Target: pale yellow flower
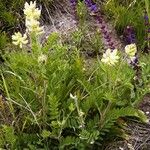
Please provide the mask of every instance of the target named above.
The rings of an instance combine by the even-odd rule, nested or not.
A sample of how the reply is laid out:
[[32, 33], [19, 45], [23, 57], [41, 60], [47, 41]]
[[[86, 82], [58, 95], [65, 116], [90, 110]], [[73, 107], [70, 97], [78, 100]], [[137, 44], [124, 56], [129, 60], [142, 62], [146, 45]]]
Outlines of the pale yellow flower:
[[22, 37], [22, 34], [20, 32], [16, 32], [13, 36], [12, 34], [12, 38], [13, 42], [11, 42], [15, 45], [19, 45], [20, 48], [22, 48], [23, 43], [24, 45], [28, 43], [27, 36], [25, 33]]
[[38, 63], [45, 63], [47, 60], [47, 56], [43, 54], [41, 54], [38, 58]]
[[44, 28], [42, 25], [40, 28], [40, 22], [34, 19], [30, 19], [32, 20], [26, 20], [26, 26], [29, 32], [36, 33], [34, 34], [39, 35], [43, 33], [44, 33]]
[[130, 45], [126, 45], [125, 50], [126, 54], [130, 57], [136, 56], [135, 55], [137, 51], [137, 49], [136, 44], [128, 44]]
[[110, 65], [114, 65], [118, 62], [119, 58], [118, 54], [117, 56], [118, 51], [119, 50], [115, 49], [113, 51], [110, 49], [106, 50], [107, 51], [103, 54], [103, 58], [101, 60], [102, 62], [107, 64]]
[[27, 2], [26, 2], [24, 6], [24, 10], [23, 10], [26, 17], [26, 19], [39, 19], [41, 14], [41, 10], [37, 8], [36, 7], [36, 2], [34, 1], [33, 3], [31, 0], [29, 5]]
[[70, 93], [70, 98], [74, 100], [77, 100], [77, 96], [75, 94], [74, 97], [72, 93]]

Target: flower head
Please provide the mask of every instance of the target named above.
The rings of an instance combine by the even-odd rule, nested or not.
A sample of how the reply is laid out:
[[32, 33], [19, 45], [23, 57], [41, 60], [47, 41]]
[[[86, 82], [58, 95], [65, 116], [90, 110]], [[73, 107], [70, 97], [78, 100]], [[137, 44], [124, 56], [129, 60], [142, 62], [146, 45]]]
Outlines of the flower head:
[[40, 35], [41, 34], [44, 32], [44, 28], [42, 25], [40, 28], [40, 22], [34, 19], [28, 20], [27, 18], [26, 22], [26, 26], [29, 32], [36, 33], [36, 35]]
[[12, 34], [12, 38], [13, 42], [11, 42], [15, 45], [19, 45], [19, 46], [21, 49], [23, 44], [27, 44], [28, 43], [27, 36], [25, 33], [22, 37], [22, 34], [20, 32], [16, 32], [13, 36]]
[[136, 41], [136, 36], [135, 32], [134, 27], [130, 26], [128, 26], [124, 29], [123, 38], [126, 44], [129, 44], [137, 42]]
[[125, 50], [126, 54], [130, 57], [136, 56], [134, 55], [137, 53], [137, 49], [136, 44], [128, 44], [130, 45], [126, 45]]
[[119, 57], [117, 53], [119, 52], [117, 51], [119, 50], [115, 49], [113, 51], [110, 49], [106, 50], [107, 51], [103, 54], [103, 58], [101, 60], [102, 62], [107, 64], [110, 65], [115, 65], [115, 63], [117, 63], [120, 57]]
[[27, 2], [26, 2], [24, 6], [24, 10], [23, 10], [26, 17], [26, 19], [39, 19], [41, 14], [41, 10], [37, 8], [36, 7], [36, 2], [34, 1], [33, 3], [31, 0], [29, 5]]
[[38, 58], [38, 63], [45, 63], [47, 60], [47, 56], [43, 54], [41, 54]]
[[71, 5], [74, 6], [77, 4], [77, 0], [70, 0]]

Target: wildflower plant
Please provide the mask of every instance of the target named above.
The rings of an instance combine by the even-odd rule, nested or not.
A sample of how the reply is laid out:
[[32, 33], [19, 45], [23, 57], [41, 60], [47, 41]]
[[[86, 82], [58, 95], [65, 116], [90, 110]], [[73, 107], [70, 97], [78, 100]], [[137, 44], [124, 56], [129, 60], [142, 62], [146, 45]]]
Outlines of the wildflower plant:
[[[121, 127], [125, 123], [118, 120], [121, 118], [128, 117], [135, 117], [146, 123], [148, 118], [136, 107], [137, 102], [148, 92], [147, 87], [148, 82], [147, 81], [143, 87], [138, 87], [135, 92], [133, 80], [135, 73], [133, 69], [128, 64], [124, 58], [123, 54], [119, 53], [116, 49], [112, 50], [108, 49], [101, 58], [100, 55], [92, 67], [87, 64], [83, 57], [81, 57], [79, 48], [74, 46], [71, 51], [67, 51], [72, 45], [63, 44], [59, 42], [60, 39], [58, 33], [51, 33], [46, 42], [41, 46], [38, 40], [35, 46], [30, 47], [32, 49], [29, 53], [27, 48], [21, 51], [12, 51], [8, 54], [5, 55], [5, 64], [1, 66], [0, 75], [0, 87], [5, 101], [0, 96], [0, 119], [1, 123], [0, 128], [0, 147], [10, 149], [91, 149], [95, 149], [105, 142], [105, 139], [112, 140], [112, 135], [114, 137], [118, 136], [124, 138], [124, 131]], [[35, 2], [32, 2], [26, 5], [27, 12], [34, 7], [34, 11], [40, 13], [39, 9], [35, 10]], [[135, 49], [131, 46], [131, 50], [126, 52], [130, 55], [136, 53]], [[30, 16], [28, 19], [38, 21], [37, 17]], [[30, 40], [32, 35], [32, 30], [28, 35]], [[31, 45], [33, 45], [35, 41], [31, 39]], [[147, 73], [148, 66], [147, 68], [143, 68]]]
[[36, 9], [36, 4], [35, 0], [34, 2], [31, 1], [28, 5], [27, 1], [24, 6], [25, 23], [26, 27], [26, 32], [22, 38], [22, 36], [20, 32], [16, 33], [12, 36], [13, 44], [18, 45], [19, 45], [21, 49], [23, 44], [26, 45], [27, 43], [27, 35], [25, 34], [30, 34], [31, 36], [31, 40], [35, 40], [36, 39], [37, 41], [37, 37], [35, 37], [43, 33], [44, 33], [44, 28], [42, 25], [40, 28], [40, 23], [39, 21], [41, 13], [41, 10], [37, 8]]

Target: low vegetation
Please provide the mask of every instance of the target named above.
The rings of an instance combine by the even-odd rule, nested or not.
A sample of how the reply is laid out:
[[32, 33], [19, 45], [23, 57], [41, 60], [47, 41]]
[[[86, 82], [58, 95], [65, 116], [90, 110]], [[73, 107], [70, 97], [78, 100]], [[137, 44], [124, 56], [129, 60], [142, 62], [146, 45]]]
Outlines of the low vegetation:
[[[148, 15], [148, 3], [142, 3], [142, 7], [140, 7], [141, 3], [135, 2], [125, 3], [115, 0], [111, 0], [103, 4], [104, 9], [107, 13], [107, 17], [112, 16], [118, 33], [122, 33], [124, 28], [129, 25], [133, 26], [137, 42], [131, 40], [129, 32], [125, 38], [130, 39], [122, 51], [115, 47], [110, 34], [107, 30], [103, 15], [100, 13], [98, 4], [90, 0], [86, 0], [82, 2], [78, 2], [75, 0], [70, 0], [70, 6], [72, 9], [78, 29], [71, 34], [67, 42], [62, 42], [59, 33], [52, 32], [42, 45], [39, 37], [44, 33], [44, 28], [40, 23], [41, 9], [38, 7], [36, 2], [21, 2], [25, 4], [23, 10], [25, 20], [24, 29], [13, 33], [12, 38], [12, 44], [9, 42], [9, 47], [5, 50], [8, 37], [4, 32], [1, 35], [0, 43], [4, 44], [1, 57], [3, 61], [0, 65], [0, 89], [1, 93], [0, 98], [0, 148], [13, 150], [30, 149], [44, 149], [42, 150], [55, 149], [101, 149], [115, 138], [128, 140], [128, 134], [125, 132], [126, 122], [129, 118], [145, 123], [149, 121], [143, 111], [138, 108], [144, 96], [150, 92], [150, 67], [149, 54], [141, 54], [142, 48], [149, 48], [149, 42], [144, 44], [143, 34], [149, 37], [149, 33], [143, 33], [145, 27], [142, 21], [141, 10], [135, 15], [133, 8], [139, 10], [145, 7]], [[84, 38], [90, 27], [85, 24], [88, 18], [88, 13], [96, 20], [100, 27], [100, 32], [95, 30], [93, 38], [85, 39]], [[92, 48], [96, 56], [95, 60], [90, 67], [88, 61], [83, 52], [86, 46]], [[12, 25], [15, 18], [11, 16], [12, 19], [7, 19]], [[102, 49], [105, 43], [107, 50]], [[2, 1], [2, 7], [6, 7]], [[132, 18], [127, 21], [127, 17]], [[102, 44], [103, 40], [107, 41]], [[7, 21], [5, 17], [3, 21]]]

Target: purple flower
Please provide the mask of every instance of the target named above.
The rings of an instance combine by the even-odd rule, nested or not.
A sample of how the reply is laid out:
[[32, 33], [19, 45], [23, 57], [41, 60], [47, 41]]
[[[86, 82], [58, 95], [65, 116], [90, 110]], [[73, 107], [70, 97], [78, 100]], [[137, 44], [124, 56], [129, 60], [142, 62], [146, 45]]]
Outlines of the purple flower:
[[144, 15], [145, 25], [148, 26], [149, 24], [149, 18], [146, 10], [144, 10]]
[[134, 29], [132, 26], [128, 26], [124, 29], [123, 38], [124, 40], [127, 45], [133, 43], [137, 42], [136, 41], [136, 37]]
[[130, 64], [134, 67], [137, 65], [138, 65], [138, 58], [137, 53], [135, 56], [131, 58], [131, 60]]
[[97, 6], [96, 3], [95, 3], [91, 0], [84, 0], [84, 1], [90, 12], [92, 15], [94, 12], [93, 18], [94, 16], [94, 18], [98, 23], [100, 26], [101, 32], [105, 41], [106, 41], [106, 45], [108, 49], [109, 48], [113, 50], [114, 49], [115, 49], [114, 43], [113, 43], [109, 32], [108, 31], [106, 24], [102, 15], [100, 11], [99, 11]]
[[148, 15], [146, 10], [144, 10], [144, 18], [145, 22], [149, 22], [149, 20]]
[[[102, 17], [103, 16], [98, 16], [102, 19], [99, 19], [97, 20], [100, 25], [101, 33], [103, 34], [103, 38], [105, 39], [107, 46], [107, 48], [109, 48], [113, 50], [114, 48], [115, 50], [114, 42], [113, 42], [109, 32], [105, 23], [105, 22]], [[100, 21], [99, 23], [99, 20], [103, 20], [102, 22]]]
[[135, 72], [134, 82], [135, 86], [136, 84], [139, 85], [141, 84], [141, 66], [139, 64], [138, 57], [136, 53], [135, 58], [134, 56], [131, 60], [131, 63], [130, 63], [132, 66]]
[[77, 2], [77, 0], [70, 0], [70, 3], [75, 5]]
[[145, 21], [149, 21], [148, 15], [146, 13], [144, 16]]
[[97, 7], [96, 3], [95, 3], [91, 0], [84, 0], [85, 2], [85, 3], [91, 12], [97, 12], [98, 11], [98, 7]]
[[91, 11], [96, 12], [97, 11], [97, 7], [96, 4], [93, 4], [90, 8]]

